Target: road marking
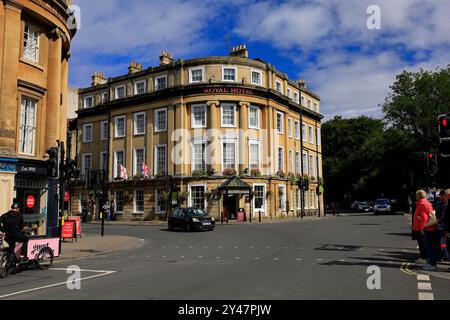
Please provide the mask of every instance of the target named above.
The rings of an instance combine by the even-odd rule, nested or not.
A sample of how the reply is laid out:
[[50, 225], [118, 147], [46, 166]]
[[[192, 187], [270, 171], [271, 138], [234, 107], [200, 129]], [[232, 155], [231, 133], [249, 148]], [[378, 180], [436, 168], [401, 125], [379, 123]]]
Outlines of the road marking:
[[415, 276], [419, 275], [418, 274], [414, 272], [409, 269], [410, 263], [402, 263], [400, 267], [400, 270], [405, 273], [409, 275]]
[[184, 257], [186, 256], [181, 256], [182, 259], [186, 258]]
[[302, 259], [301, 258], [297, 258], [296, 261], [302, 261]]
[[221, 257], [216, 257], [216, 259], [221, 259]]
[[317, 262], [319, 262], [323, 261], [323, 259], [316, 259]]
[[[7, 298], [13, 296], [36, 291], [60, 286], [67, 285], [67, 281], [63, 282], [39, 287], [25, 290], [12, 293], [0, 296], [0, 299]], [[81, 269], [80, 271], [96, 273], [101, 273], [95, 275], [78, 279], [77, 281], [81, 282], [82, 281], [105, 276], [112, 274], [117, 272], [116, 271], [96, 270], [91, 270]], [[53, 268], [48, 270], [61, 271], [66, 271], [70, 269], [64, 268]]]
[[380, 249], [377, 251], [383, 252], [384, 250], [385, 249]]
[[260, 260], [260, 258], [256, 257], [255, 256], [254, 260]]
[[235, 257], [236, 260], [239, 260], [241, 258], [239, 257]]
[[345, 262], [345, 259], [341, 259], [341, 260], [338, 261], [340, 262]]
[[207, 246], [202, 247], [205, 249], [207, 249]]
[[425, 290], [430, 291], [432, 290], [431, 283], [427, 282], [418, 282], [418, 290]]
[[370, 263], [370, 261], [369, 260], [365, 260], [362, 262], [366, 263]]
[[420, 274], [418, 275], [417, 276], [417, 280], [420, 281], [430, 281], [430, 279], [429, 275]]
[[269, 249], [268, 245], [267, 247], [266, 245], [265, 249]]
[[165, 259], [168, 257], [166, 256], [161, 257], [164, 259]]
[[198, 256], [198, 259], [202, 259], [204, 257], [202, 256]]
[[427, 292], [419, 292], [418, 295], [418, 299], [421, 300], [434, 300], [434, 296], [433, 293]]
[[275, 261], [279, 261], [279, 258], [274, 258]]

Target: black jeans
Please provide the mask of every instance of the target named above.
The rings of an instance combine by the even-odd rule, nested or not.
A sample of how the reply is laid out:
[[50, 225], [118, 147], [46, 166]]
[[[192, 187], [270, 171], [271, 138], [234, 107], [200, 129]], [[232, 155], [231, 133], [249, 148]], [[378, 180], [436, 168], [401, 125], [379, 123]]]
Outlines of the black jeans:
[[416, 239], [417, 241], [418, 247], [419, 245], [420, 257], [423, 259], [427, 259], [428, 257], [424, 244], [422, 238], [420, 231], [413, 231], [413, 239]]
[[14, 236], [7, 236], [5, 239], [9, 246], [9, 251], [13, 256], [15, 260], [16, 258], [14, 252], [17, 243], [22, 243], [21, 254], [21, 255], [25, 256], [27, 252], [27, 249], [28, 239], [25, 235], [21, 234], [18, 234]]
[[440, 256], [440, 238], [439, 231], [425, 231], [423, 236], [422, 237], [426, 250], [431, 265], [435, 266]]

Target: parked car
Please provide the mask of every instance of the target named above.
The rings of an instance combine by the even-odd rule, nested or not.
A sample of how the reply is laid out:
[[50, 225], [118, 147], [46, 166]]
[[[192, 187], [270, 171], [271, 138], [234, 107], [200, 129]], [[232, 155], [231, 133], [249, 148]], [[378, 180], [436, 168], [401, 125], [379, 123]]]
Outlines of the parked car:
[[376, 215], [380, 213], [391, 213], [393, 212], [392, 208], [392, 204], [390, 200], [388, 199], [377, 199], [374, 206], [374, 214]]
[[206, 230], [210, 231], [214, 230], [215, 226], [215, 221], [214, 217], [210, 217], [204, 210], [195, 208], [177, 208], [173, 210], [168, 219], [168, 228], [171, 232], [175, 229], [182, 229], [188, 232], [195, 230]]
[[361, 202], [357, 202], [356, 206], [356, 210], [360, 212], [368, 212], [372, 210], [373, 208], [373, 207], [368, 201], [365, 201]]

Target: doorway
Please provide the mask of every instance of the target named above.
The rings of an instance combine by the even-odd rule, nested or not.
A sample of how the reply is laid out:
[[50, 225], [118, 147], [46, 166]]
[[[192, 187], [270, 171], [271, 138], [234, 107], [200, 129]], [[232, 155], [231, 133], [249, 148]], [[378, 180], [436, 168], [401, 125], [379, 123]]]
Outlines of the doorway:
[[239, 208], [239, 198], [241, 198], [237, 195], [224, 195], [223, 198], [224, 213], [228, 213], [228, 219], [231, 220], [236, 220], [237, 218], [237, 212]]

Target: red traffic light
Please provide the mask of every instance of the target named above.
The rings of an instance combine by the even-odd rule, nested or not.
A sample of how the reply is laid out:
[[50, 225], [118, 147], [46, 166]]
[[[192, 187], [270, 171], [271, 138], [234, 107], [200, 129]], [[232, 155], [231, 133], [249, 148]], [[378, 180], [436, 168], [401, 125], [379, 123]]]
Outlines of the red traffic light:
[[447, 118], [444, 118], [442, 121], [442, 126], [447, 127], [448, 123]]
[[431, 159], [435, 156], [434, 155], [433, 153], [428, 153], [428, 158]]

